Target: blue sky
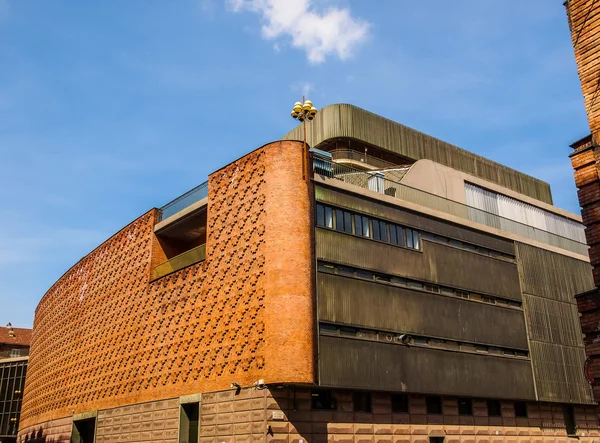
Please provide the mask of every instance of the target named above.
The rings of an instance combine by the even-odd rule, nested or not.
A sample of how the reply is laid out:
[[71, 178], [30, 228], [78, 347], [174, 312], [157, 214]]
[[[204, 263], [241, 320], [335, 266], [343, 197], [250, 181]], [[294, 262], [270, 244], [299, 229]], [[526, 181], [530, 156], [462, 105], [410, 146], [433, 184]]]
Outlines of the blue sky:
[[211, 172], [259, 146], [282, 136], [295, 125], [289, 114], [291, 106], [306, 91], [317, 107], [338, 102], [352, 103], [550, 182], [556, 205], [580, 213], [569, 160], [569, 143], [589, 133], [562, 0], [492, 1], [470, 0], [413, 2], [393, 0], [180, 0], [176, 1], [106, 0], [93, 2], [0, 0], [0, 191], [2, 198], [0, 225], [0, 325], [31, 326], [36, 305], [43, 294], [63, 272], [110, 235], [152, 207], [160, 206], [205, 180]]

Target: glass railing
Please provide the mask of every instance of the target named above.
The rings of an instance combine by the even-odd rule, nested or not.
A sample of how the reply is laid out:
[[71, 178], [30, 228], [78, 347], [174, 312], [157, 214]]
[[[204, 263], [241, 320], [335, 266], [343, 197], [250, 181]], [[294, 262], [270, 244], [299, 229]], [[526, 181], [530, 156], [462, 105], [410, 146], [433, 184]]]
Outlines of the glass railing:
[[156, 279], [177, 271], [193, 264], [197, 263], [206, 259], [206, 245], [204, 244], [178, 255], [155, 267], [153, 278]]
[[336, 149], [329, 152], [334, 160], [351, 160], [363, 163], [372, 166], [376, 168], [383, 168], [381, 169], [398, 167], [400, 165], [390, 162], [386, 161], [376, 157], [350, 149]]
[[194, 188], [170, 202], [159, 209], [159, 222], [171, 216], [208, 196], [208, 181], [207, 181]]
[[449, 214], [541, 242], [563, 249], [583, 255], [588, 255], [588, 245], [583, 243], [531, 226], [442, 197], [387, 179], [383, 173], [363, 171], [320, 158], [313, 162], [314, 173], [323, 177], [330, 178], [354, 185], [382, 194]]

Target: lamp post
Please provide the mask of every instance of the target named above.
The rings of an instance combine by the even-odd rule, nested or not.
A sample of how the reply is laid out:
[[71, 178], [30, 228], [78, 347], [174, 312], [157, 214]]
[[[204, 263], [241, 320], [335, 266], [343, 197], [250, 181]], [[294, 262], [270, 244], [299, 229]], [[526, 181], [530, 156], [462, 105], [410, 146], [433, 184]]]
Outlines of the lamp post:
[[302, 98], [302, 102], [296, 102], [291, 113], [291, 116], [303, 124], [303, 131], [304, 135], [303, 140], [303, 146], [302, 169], [303, 179], [306, 179], [307, 175], [308, 175], [306, 171], [307, 157], [308, 157], [306, 147], [306, 121], [312, 121], [315, 116], [318, 110], [312, 105], [312, 101], [309, 100], [305, 100], [304, 95]]

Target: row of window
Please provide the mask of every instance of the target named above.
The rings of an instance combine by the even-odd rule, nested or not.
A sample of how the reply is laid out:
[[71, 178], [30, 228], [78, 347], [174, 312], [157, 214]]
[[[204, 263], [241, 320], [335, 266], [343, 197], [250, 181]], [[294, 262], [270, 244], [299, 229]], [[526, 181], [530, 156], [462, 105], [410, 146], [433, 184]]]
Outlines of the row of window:
[[[312, 390], [312, 410], [337, 410], [337, 403], [334, 392], [330, 390], [320, 389]], [[352, 403], [354, 412], [372, 412], [371, 392], [354, 392], [352, 395]], [[391, 408], [393, 413], [410, 413], [409, 394], [391, 394]], [[442, 398], [439, 396], [426, 396], [425, 399], [427, 414], [443, 414]], [[472, 400], [468, 398], [460, 398], [456, 400], [459, 415], [465, 416], [469, 416], [473, 415], [473, 411]], [[486, 400], [488, 416], [502, 416], [501, 402], [498, 400]], [[513, 403], [515, 416], [525, 418], [528, 416], [527, 409], [527, 403], [522, 401], [516, 401]]]
[[443, 295], [456, 297], [505, 307], [520, 308], [522, 303], [516, 301], [485, 295], [475, 293], [463, 290], [400, 277], [374, 272], [357, 268], [324, 262], [318, 262], [318, 271], [339, 275], [392, 284], [398, 286], [406, 287], [412, 289], [425, 291]]
[[524, 358], [528, 358], [528, 352], [523, 350], [491, 346], [428, 337], [409, 334], [395, 333], [365, 329], [342, 325], [338, 325], [327, 323], [319, 323], [319, 330], [321, 334], [340, 336], [387, 343], [415, 346], [425, 346], [439, 349], [502, 356]]
[[418, 231], [371, 217], [332, 207], [321, 204], [316, 204], [316, 222], [317, 226], [333, 229], [342, 232], [364, 237], [398, 246], [414, 249], [420, 249], [420, 239]]

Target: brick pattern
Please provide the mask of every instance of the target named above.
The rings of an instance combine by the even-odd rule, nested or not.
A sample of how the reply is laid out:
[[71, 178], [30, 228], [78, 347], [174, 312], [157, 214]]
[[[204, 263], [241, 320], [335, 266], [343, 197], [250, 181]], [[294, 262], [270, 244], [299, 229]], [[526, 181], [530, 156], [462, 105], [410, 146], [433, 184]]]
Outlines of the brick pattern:
[[[311, 391], [306, 388], [285, 387], [280, 389], [272, 388], [268, 391], [242, 390], [239, 395], [234, 395], [233, 391], [228, 391], [203, 395], [201, 413], [201, 443], [207, 443], [265, 441], [283, 443], [298, 443], [302, 440], [306, 443], [344, 442], [395, 443], [428, 443], [428, 436], [446, 436], [446, 443], [474, 442], [539, 442], [568, 443], [561, 405], [546, 403], [528, 403], [528, 418], [515, 417], [513, 402], [501, 402], [502, 417], [488, 417], [486, 401], [473, 399], [473, 416], [459, 416], [456, 398], [443, 398], [443, 414], [427, 414], [424, 396], [410, 395], [410, 413], [392, 413], [390, 394], [372, 392], [372, 413], [354, 412], [351, 391], [338, 391], [334, 393], [337, 400], [337, 411], [311, 411]], [[592, 406], [575, 406], [575, 417], [578, 428], [577, 434], [581, 441], [592, 442], [600, 436], [598, 423], [597, 408]]]
[[26, 428], [22, 428], [17, 441], [20, 443], [69, 443], [70, 441], [72, 426], [72, 421], [70, 417], [50, 421]]
[[313, 359], [309, 200], [306, 183], [301, 178], [302, 144], [297, 142], [275, 142], [251, 153], [210, 176], [206, 260], [150, 283], [152, 267], [164, 258], [153, 231], [157, 213], [153, 210], [142, 216], [85, 257], [65, 274], [44, 296], [36, 312], [31, 356], [23, 403], [21, 429], [35, 424], [92, 410], [99, 410], [228, 387], [233, 379], [246, 387], [262, 377], [270, 381], [313, 382]]
[[142, 443], [159, 442], [174, 443], [178, 441], [179, 418], [179, 399], [172, 399], [139, 404], [106, 410], [98, 412], [95, 443], [117, 443], [121, 442]]

